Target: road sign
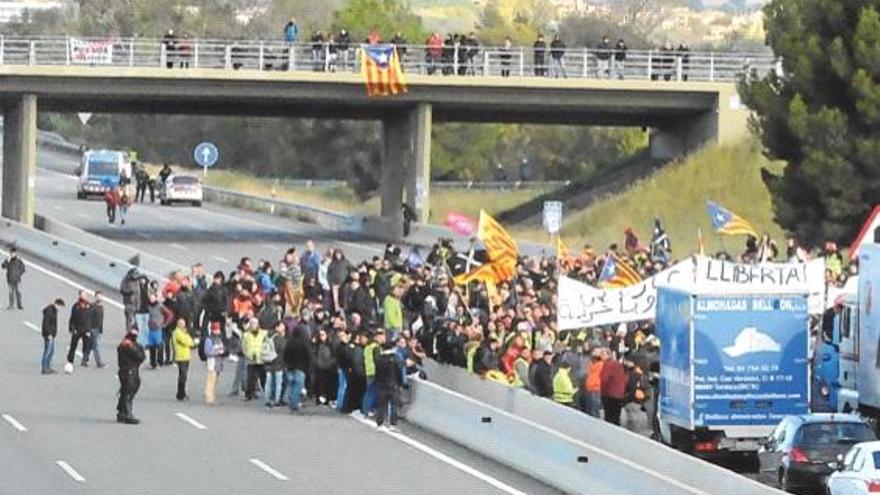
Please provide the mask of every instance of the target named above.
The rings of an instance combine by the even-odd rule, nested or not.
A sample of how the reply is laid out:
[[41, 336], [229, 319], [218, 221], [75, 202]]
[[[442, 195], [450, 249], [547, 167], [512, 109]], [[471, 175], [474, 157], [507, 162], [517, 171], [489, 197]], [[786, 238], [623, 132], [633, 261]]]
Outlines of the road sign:
[[563, 203], [559, 201], [545, 201], [543, 211], [543, 224], [550, 234], [554, 234], [558, 233], [561, 227]]
[[80, 121], [81, 121], [82, 125], [86, 125], [90, 119], [93, 114], [89, 112], [81, 112], [77, 114]]
[[202, 142], [195, 147], [194, 154], [194, 159], [198, 165], [205, 168], [214, 166], [219, 161], [219, 150], [215, 144], [208, 142]]

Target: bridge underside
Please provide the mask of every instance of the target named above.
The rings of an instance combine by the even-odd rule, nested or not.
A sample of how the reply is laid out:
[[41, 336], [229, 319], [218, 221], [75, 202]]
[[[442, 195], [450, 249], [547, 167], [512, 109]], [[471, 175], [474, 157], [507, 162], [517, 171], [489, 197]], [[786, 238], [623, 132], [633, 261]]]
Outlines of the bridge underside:
[[747, 114], [738, 104], [735, 87], [730, 84], [666, 82], [497, 78], [452, 78], [410, 77], [408, 93], [394, 97], [367, 99], [359, 76], [348, 74], [273, 73], [242, 71], [195, 70], [182, 74], [158, 69], [63, 67], [0, 67], [0, 102], [6, 119], [4, 149], [5, 157], [2, 214], [8, 218], [31, 224], [33, 215], [33, 173], [35, 156], [36, 110], [64, 112], [148, 113], [376, 120], [383, 122], [384, 147], [381, 217], [372, 219], [374, 233], [393, 240], [402, 234], [402, 203], [407, 201], [422, 222], [428, 219], [431, 127], [432, 122], [523, 123], [651, 127], [651, 149], [655, 158], [667, 159], [683, 155], [707, 143], [733, 141], [745, 135]]

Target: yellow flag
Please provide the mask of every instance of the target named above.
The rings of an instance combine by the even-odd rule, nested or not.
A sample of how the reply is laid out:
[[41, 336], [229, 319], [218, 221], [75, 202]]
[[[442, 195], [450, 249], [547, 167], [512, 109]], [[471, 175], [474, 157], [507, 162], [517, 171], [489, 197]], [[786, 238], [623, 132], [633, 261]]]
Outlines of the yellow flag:
[[477, 236], [485, 245], [489, 261], [469, 273], [460, 275], [455, 278], [455, 282], [463, 285], [473, 280], [488, 281], [497, 284], [511, 279], [515, 275], [518, 256], [518, 248], [516, 242], [497, 221], [481, 209]]
[[567, 261], [571, 259], [571, 255], [569, 250], [561, 238], [561, 236], [557, 236], [556, 249], [556, 254], [557, 260], [562, 261]]

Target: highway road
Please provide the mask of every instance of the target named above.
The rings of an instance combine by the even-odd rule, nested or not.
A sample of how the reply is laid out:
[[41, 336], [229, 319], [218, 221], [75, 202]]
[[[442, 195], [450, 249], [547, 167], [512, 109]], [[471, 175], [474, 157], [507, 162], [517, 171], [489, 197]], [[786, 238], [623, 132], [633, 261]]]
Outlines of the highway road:
[[[493, 461], [405, 423], [399, 433], [384, 432], [320, 406], [308, 407], [302, 415], [291, 416], [284, 409], [266, 410], [260, 401], [246, 402], [224, 395], [220, 406], [204, 406], [200, 391], [204, 383], [204, 367], [196, 357], [190, 371], [189, 394], [193, 400], [184, 404], [175, 401], [176, 369], [143, 370], [141, 392], [135, 403], [135, 412], [144, 422], [135, 427], [116, 424], [115, 346], [122, 337], [122, 314], [115, 294], [107, 293], [107, 333], [100, 349], [111, 368], [77, 367], [73, 375], [41, 376], [39, 363], [42, 341], [38, 331], [41, 308], [58, 295], [71, 303], [84, 280], [30, 261], [24, 284], [25, 311], [0, 311], [0, 326], [5, 334], [4, 359], [0, 360], [0, 467], [0, 495], [28, 493], [103, 494], [213, 494], [218, 493], [375, 494], [379, 493], [480, 494], [559, 493], [553, 489]], [[130, 225], [122, 228], [107, 225], [100, 201], [76, 201], [71, 180], [41, 170], [38, 183], [38, 211], [184, 264], [203, 259], [210, 268], [229, 268], [243, 254], [275, 260], [291, 244], [301, 246], [304, 239], [313, 237], [322, 245], [341, 241], [307, 225], [210, 206], [203, 209], [149, 205], [133, 209]], [[372, 256], [382, 250], [382, 245], [343, 244], [353, 257]], [[54, 366], [60, 370], [68, 342], [67, 333], [61, 330]], [[233, 371], [228, 365], [220, 387], [228, 390]], [[67, 309], [59, 326], [66, 327]]]

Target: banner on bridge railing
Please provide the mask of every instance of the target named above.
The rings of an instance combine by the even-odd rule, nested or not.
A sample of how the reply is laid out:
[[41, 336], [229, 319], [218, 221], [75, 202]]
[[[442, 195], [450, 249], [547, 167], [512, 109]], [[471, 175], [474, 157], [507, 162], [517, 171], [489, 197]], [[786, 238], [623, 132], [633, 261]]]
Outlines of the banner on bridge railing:
[[780, 263], [744, 264], [696, 256], [679, 263], [635, 285], [622, 288], [600, 289], [567, 277], [560, 277], [558, 289], [558, 330], [565, 330], [655, 319], [657, 287], [661, 285], [695, 289], [719, 294], [736, 293], [776, 294], [795, 293], [807, 293], [810, 314], [820, 314], [834, 300], [826, 296], [824, 275], [825, 265], [823, 259], [815, 259], [805, 263]]
[[101, 40], [90, 40], [78, 38], [70, 38], [70, 59], [73, 64], [93, 65], [98, 64], [112, 64], [113, 58], [113, 39], [109, 38]]

